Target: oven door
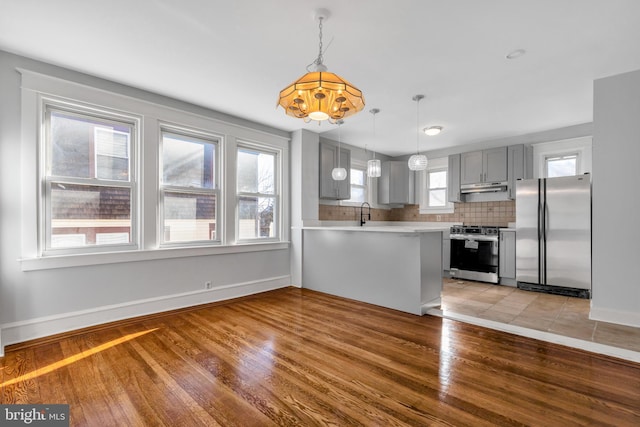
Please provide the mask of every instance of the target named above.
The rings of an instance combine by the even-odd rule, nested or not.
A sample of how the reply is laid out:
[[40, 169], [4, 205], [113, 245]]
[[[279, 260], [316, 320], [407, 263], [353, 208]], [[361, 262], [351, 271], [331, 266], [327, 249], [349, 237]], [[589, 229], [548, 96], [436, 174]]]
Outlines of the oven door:
[[498, 236], [470, 235], [451, 235], [451, 248], [450, 271], [452, 276], [496, 283], [498, 282], [499, 258], [499, 243]]

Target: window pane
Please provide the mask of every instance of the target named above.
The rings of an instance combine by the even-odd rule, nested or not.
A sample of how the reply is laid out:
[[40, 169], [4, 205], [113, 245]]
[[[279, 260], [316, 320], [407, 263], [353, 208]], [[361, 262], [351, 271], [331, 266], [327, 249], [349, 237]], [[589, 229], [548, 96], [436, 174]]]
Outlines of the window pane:
[[350, 172], [351, 179], [350, 184], [355, 185], [364, 186], [365, 184], [365, 179], [366, 175], [365, 170], [357, 169], [351, 169], [351, 174]]
[[546, 160], [547, 170], [547, 177], [573, 176], [577, 174], [577, 156], [574, 155], [570, 156], [566, 156], [553, 158], [549, 158]]
[[131, 243], [131, 192], [129, 188], [67, 184], [53, 182], [51, 186], [51, 198], [49, 207], [51, 220], [51, 247], [78, 247], [96, 245], [113, 244], [111, 240], [98, 238], [98, 235], [115, 233], [119, 234], [119, 243]]
[[429, 201], [428, 205], [431, 207], [441, 207], [446, 205], [446, 189], [438, 189], [436, 190], [429, 190]]
[[447, 171], [439, 171], [435, 172], [429, 172], [429, 189], [438, 188], [446, 188], [447, 184]]
[[214, 175], [215, 163], [215, 143], [209, 141], [188, 136], [162, 132], [163, 184], [182, 187], [215, 189]]
[[237, 186], [238, 192], [268, 194], [275, 194], [275, 154], [262, 152], [239, 147], [237, 161]]
[[271, 197], [249, 197], [243, 196], [239, 198], [238, 214], [239, 216], [239, 239], [250, 239], [274, 237], [276, 232], [274, 223], [275, 215], [275, 198]]
[[203, 241], [212, 240], [216, 240], [217, 231], [216, 228], [216, 196], [213, 194], [197, 194], [174, 192], [164, 192], [164, 199], [163, 222], [163, 242]]
[[366, 200], [365, 195], [365, 187], [352, 186], [351, 189], [351, 198], [346, 201], [351, 202], [358, 202], [362, 203]]
[[132, 130], [131, 126], [125, 123], [119, 124], [91, 117], [58, 111], [51, 111], [48, 145], [50, 174], [54, 176], [63, 176], [81, 178], [95, 178], [125, 181], [129, 180], [129, 163], [130, 143]]

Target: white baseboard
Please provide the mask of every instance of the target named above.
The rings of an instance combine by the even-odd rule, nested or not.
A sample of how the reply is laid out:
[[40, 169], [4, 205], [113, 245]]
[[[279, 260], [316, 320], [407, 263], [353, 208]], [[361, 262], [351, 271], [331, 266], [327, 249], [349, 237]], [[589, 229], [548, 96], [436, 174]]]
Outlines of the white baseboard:
[[285, 287], [291, 286], [291, 276], [274, 277], [261, 280], [228, 285], [208, 290], [201, 290], [140, 300], [51, 316], [37, 318], [6, 324], [0, 326], [0, 356], [4, 356], [4, 346], [110, 322], [204, 304], [236, 298]]
[[599, 321], [635, 327], [640, 327], [640, 313], [600, 308], [594, 307], [592, 303], [589, 315], [589, 319]]

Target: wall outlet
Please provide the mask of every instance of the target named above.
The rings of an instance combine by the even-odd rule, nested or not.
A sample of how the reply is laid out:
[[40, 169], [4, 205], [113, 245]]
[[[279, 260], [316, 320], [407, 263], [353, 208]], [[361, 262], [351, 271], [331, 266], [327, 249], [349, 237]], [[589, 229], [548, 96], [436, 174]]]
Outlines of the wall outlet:
[[205, 284], [205, 289], [211, 289], [212, 287], [212, 282], [210, 281], [206, 281]]
[[437, 215], [436, 218], [437, 221], [441, 221], [441, 215]]

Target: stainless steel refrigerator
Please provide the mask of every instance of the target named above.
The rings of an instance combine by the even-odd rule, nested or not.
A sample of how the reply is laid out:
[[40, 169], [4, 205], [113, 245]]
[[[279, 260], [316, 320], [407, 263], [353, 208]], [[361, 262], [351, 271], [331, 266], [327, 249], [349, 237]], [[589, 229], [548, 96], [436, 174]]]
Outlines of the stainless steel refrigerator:
[[590, 174], [576, 176], [527, 180], [521, 180], [516, 182], [516, 278], [519, 288], [558, 294], [589, 298], [591, 293], [591, 189]]

